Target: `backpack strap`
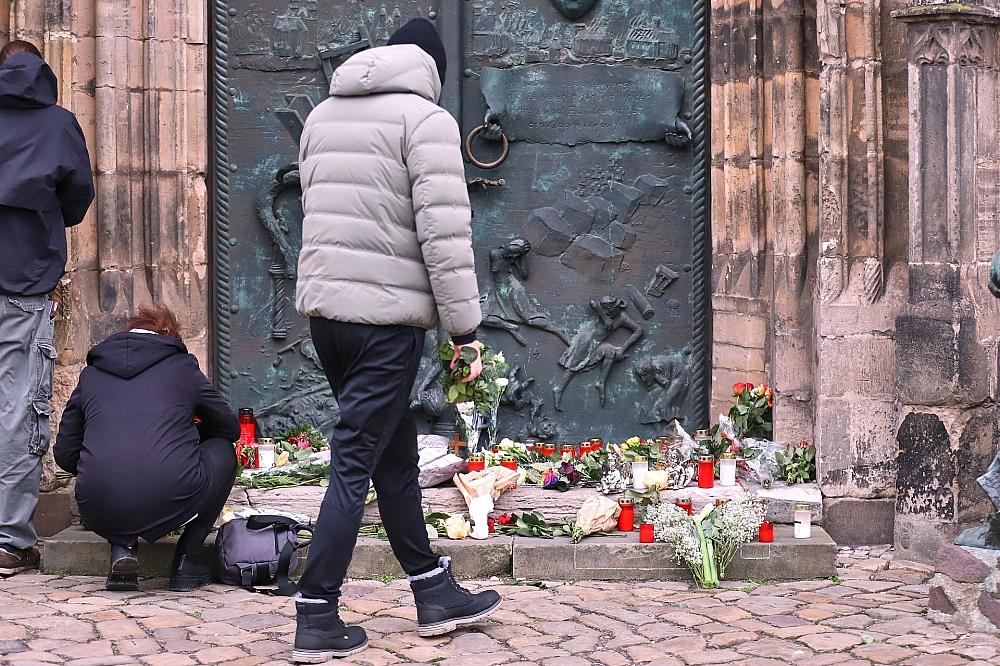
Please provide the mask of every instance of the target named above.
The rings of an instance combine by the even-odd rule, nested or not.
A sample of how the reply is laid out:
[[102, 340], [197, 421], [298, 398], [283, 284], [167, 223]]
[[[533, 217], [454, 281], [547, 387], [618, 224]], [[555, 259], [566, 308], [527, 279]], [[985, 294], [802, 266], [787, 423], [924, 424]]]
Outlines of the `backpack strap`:
[[[252, 565], [252, 571], [248, 568], [241, 569], [241, 574], [243, 581], [243, 588], [252, 592], [273, 596], [294, 596], [298, 591], [298, 585], [289, 580], [292, 555], [297, 551], [309, 545], [313, 532], [312, 528], [285, 516], [257, 515], [247, 519], [247, 528], [256, 530], [271, 528], [277, 533], [286, 533], [286, 539], [280, 550], [275, 579], [277, 589], [257, 588], [252, 585], [252, 580], [256, 573], [256, 565]], [[307, 532], [311, 537], [296, 545], [291, 537], [299, 532]], [[251, 577], [248, 582], [247, 578], [248, 571]]]

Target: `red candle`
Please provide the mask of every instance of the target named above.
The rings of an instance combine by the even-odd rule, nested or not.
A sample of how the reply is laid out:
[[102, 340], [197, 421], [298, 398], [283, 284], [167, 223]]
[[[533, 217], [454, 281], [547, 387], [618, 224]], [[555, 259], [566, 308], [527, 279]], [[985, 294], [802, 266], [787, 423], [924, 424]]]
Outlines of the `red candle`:
[[505, 459], [501, 461], [501, 466], [511, 470], [518, 470], [518, 463], [516, 459]]
[[691, 498], [681, 498], [676, 501], [676, 505], [681, 509], [686, 511], [689, 516], [693, 514], [693, 504]]
[[494, 517], [488, 517], [488, 531], [491, 535], [495, 533], [495, 526], [496, 522]]
[[471, 454], [468, 459], [467, 468], [469, 472], [482, 471], [485, 469], [485, 460], [483, 455], [479, 454]]
[[634, 502], [632, 500], [624, 499], [619, 502], [621, 510], [618, 520], [618, 530], [624, 532], [629, 532], [634, 530], [635, 512]]
[[763, 543], [772, 543], [774, 540], [774, 527], [772, 522], [764, 521], [760, 527], [758, 540]]
[[240, 431], [240, 442], [243, 444], [249, 444], [256, 440], [256, 430], [254, 413], [252, 409], [248, 408], [240, 408], [238, 414], [238, 419]]
[[653, 524], [647, 523], [640, 524], [639, 539], [640, 543], [654, 543], [654, 528]]
[[705, 489], [713, 488], [714, 482], [714, 470], [715, 462], [713, 457], [709, 455], [704, 455], [699, 457], [698, 464], [698, 487]]
[[554, 455], [557, 450], [555, 446], [549, 445], [542, 445], [540, 450], [544, 457], [550, 457]]
[[561, 455], [564, 456], [568, 455], [571, 459], [576, 457], [576, 448], [572, 445], [563, 445], [561, 448]]

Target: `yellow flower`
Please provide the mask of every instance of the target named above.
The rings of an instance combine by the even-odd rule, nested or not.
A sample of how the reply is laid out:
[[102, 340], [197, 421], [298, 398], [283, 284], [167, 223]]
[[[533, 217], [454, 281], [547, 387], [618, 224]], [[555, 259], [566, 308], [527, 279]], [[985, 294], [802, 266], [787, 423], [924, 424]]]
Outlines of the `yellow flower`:
[[275, 460], [275, 467], [281, 467], [287, 465], [289, 460], [289, 453], [286, 451], [284, 451], [278, 455]]

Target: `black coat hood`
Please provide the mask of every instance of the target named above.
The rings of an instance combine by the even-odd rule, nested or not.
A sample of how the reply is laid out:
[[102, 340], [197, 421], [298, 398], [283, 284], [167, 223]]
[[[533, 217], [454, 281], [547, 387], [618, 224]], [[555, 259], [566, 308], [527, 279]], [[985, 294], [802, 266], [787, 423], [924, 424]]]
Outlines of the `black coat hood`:
[[40, 108], [54, 105], [57, 100], [57, 79], [48, 65], [41, 59], [29, 53], [19, 53], [7, 59], [0, 68], [0, 106], [19, 108]]
[[124, 332], [113, 335], [90, 350], [87, 357], [88, 364], [106, 372], [125, 379], [130, 379], [169, 357], [178, 354], [186, 354], [187, 350], [184, 344], [178, 339], [165, 335]]

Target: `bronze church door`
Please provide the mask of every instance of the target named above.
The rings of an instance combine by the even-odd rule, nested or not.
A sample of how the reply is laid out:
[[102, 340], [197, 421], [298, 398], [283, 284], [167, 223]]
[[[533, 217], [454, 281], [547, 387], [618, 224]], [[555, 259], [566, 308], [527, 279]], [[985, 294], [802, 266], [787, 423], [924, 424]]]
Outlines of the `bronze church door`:
[[[572, 441], [594, 436], [614, 438], [658, 433], [675, 417], [692, 427], [707, 421], [709, 320], [708, 280], [706, 3], [688, 0], [468, 0], [411, 1], [219, 0], [214, 4], [214, 263], [216, 280], [214, 358], [218, 383], [236, 406], [251, 406], [272, 428], [309, 420], [327, 430], [336, 420], [336, 408], [309, 337], [307, 323], [293, 308], [302, 215], [296, 166], [298, 137], [308, 112], [326, 96], [332, 71], [358, 50], [384, 45], [394, 29], [418, 15], [434, 21], [448, 49], [449, 71], [441, 104], [458, 119], [463, 133], [484, 322], [480, 337], [504, 352], [511, 366], [511, 382], [500, 417], [503, 435]], [[411, 403], [425, 430], [447, 431], [450, 422], [437, 387], [432, 334]]]

